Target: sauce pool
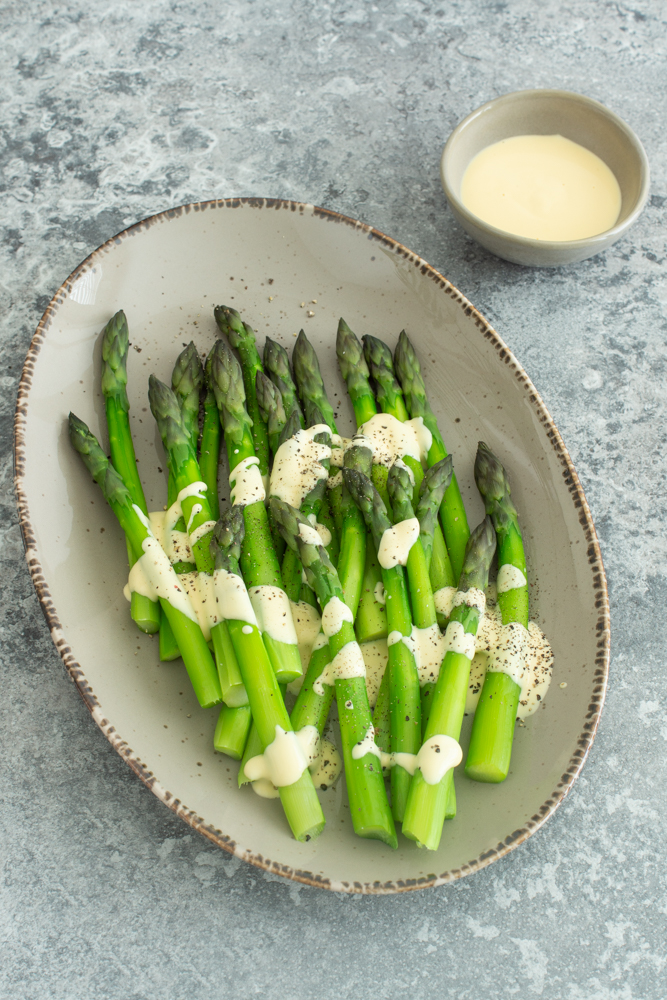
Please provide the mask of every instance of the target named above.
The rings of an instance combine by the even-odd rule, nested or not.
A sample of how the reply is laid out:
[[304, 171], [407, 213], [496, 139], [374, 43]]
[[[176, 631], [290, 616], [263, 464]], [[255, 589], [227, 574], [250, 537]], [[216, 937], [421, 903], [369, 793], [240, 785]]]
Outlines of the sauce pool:
[[615, 176], [608, 166], [592, 152], [560, 135], [523, 135], [509, 138], [488, 146], [475, 156], [466, 169], [461, 184], [461, 199], [466, 208], [485, 222], [513, 235], [548, 241], [569, 241], [583, 239], [606, 231], [616, 224], [621, 208], [621, 192]]

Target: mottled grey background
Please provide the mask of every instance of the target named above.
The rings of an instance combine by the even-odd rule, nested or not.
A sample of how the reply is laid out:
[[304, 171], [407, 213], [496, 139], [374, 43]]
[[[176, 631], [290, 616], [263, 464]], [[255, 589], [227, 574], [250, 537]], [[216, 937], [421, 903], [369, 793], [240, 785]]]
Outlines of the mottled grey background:
[[[664, 233], [667, 9], [662, 2], [378, 0], [377, 4], [339, 0], [77, 3], [6, 2], [0, 6], [2, 240], [2, 600], [0, 997], [15, 1000], [190, 1000], [194, 998], [472, 998], [543, 996], [549, 1000], [662, 1000], [667, 994], [665, 843], [667, 720], [665, 689], [665, 490], [666, 250]], [[191, 832], [143, 787], [95, 728], [53, 649], [24, 564], [12, 493], [11, 433], [16, 384], [31, 334], [52, 294], [79, 261], [106, 238], [142, 217], [180, 203], [231, 195], [266, 195], [307, 200], [361, 218], [402, 241], [442, 271], [483, 311], [523, 362], [554, 415], [579, 471], [597, 525], [609, 579], [613, 615], [611, 683], [601, 727], [584, 772], [562, 808], [540, 833], [504, 860], [458, 884], [401, 897], [363, 898], [332, 895], [270, 877], [222, 853]], [[513, 89], [556, 86], [601, 99], [630, 123], [645, 144], [653, 170], [652, 199], [634, 231], [613, 249], [581, 265], [533, 272], [496, 260], [473, 244], [453, 221], [441, 193], [437, 160], [451, 127], [482, 102]]]

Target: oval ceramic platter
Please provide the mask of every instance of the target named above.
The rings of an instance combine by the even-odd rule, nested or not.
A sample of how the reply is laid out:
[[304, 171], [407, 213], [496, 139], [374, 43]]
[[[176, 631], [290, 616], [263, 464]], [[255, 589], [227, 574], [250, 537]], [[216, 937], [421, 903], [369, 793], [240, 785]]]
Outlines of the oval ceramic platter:
[[[553, 813], [577, 777], [596, 732], [607, 680], [609, 627], [606, 583], [593, 523], [578, 479], [559, 434], [533, 385], [507, 347], [467, 300], [435, 270], [399, 244], [367, 226], [310, 205], [259, 199], [234, 199], [186, 206], [148, 219], [107, 242], [82, 263], [53, 298], [35, 334], [24, 366], [15, 421], [16, 486], [28, 563], [55, 645], [98, 726], [132, 769], [163, 802], [212, 842], [257, 866], [309, 884], [340, 891], [384, 893], [443, 883], [482, 868], [523, 842]], [[212, 738], [218, 711], [198, 708], [180, 661], [159, 665], [157, 642], [134, 629], [122, 591], [127, 576], [125, 545], [118, 525], [69, 444], [65, 419], [70, 408], [106, 440], [99, 377], [100, 331], [113, 313], [123, 307], [130, 325], [129, 391], [136, 451], [150, 509], [166, 503], [163, 453], [146, 395], [149, 372], [168, 382], [176, 355], [191, 338], [205, 352], [217, 338], [212, 306], [221, 303], [236, 307], [256, 330], [260, 344], [267, 333], [289, 348], [303, 326], [316, 348], [342, 434], [352, 431], [352, 411], [335, 359], [335, 332], [341, 314], [358, 334], [373, 333], [394, 344], [404, 327], [418, 348], [431, 400], [456, 468], [471, 525], [483, 518], [483, 508], [472, 477], [477, 440], [484, 439], [507, 466], [524, 531], [531, 588], [531, 614], [550, 638], [555, 654], [554, 678], [543, 706], [516, 733], [511, 771], [503, 785], [484, 785], [457, 776], [458, 816], [446, 824], [438, 852], [427, 852], [399, 837], [398, 851], [353, 836], [343, 781], [321, 795], [328, 826], [316, 841], [303, 844], [292, 840], [279, 803], [237, 788], [237, 764], [213, 751]], [[464, 756], [470, 724], [467, 719], [462, 736]]]

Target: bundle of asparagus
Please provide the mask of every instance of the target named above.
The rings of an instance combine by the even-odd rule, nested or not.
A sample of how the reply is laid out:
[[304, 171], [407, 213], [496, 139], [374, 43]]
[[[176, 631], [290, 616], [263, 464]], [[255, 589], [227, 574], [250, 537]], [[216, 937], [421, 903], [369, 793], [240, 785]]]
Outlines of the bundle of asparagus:
[[[499, 553], [498, 593], [504, 631], [492, 651], [474, 723], [465, 774], [478, 781], [500, 781], [508, 774], [516, 710], [524, 691], [528, 640], [528, 592], [521, 534], [504, 468], [481, 442], [474, 472], [488, 515], [471, 534], [453, 468], [428, 400], [416, 353], [403, 331], [394, 357], [385, 343], [368, 335], [362, 344], [341, 318], [336, 351], [359, 428], [351, 440], [340, 439], [313, 346], [301, 330], [291, 360], [282, 346], [268, 337], [261, 361], [252, 329], [233, 308], [218, 306], [214, 316], [221, 334], [203, 365], [192, 343], [177, 358], [170, 388], [151, 375], [148, 396], [168, 460], [167, 507], [149, 516], [134, 457], [126, 395], [128, 332], [124, 313], [114, 316], [103, 332], [103, 377], [111, 457], [110, 461], [88, 428], [71, 413], [70, 438], [125, 530], [131, 571], [127, 590], [133, 619], [148, 634], [159, 631], [161, 659], [181, 655], [202, 708], [221, 704], [213, 747], [241, 761], [238, 778], [265, 796], [279, 796], [294, 836], [303, 841], [318, 835], [325, 823], [314, 782], [325, 787], [338, 777], [334, 752], [321, 753], [332, 702], [336, 699], [348, 796], [355, 832], [397, 847], [395, 822], [407, 837], [432, 850], [438, 847], [445, 819], [457, 814], [452, 770], [462, 759], [459, 737], [496, 539]], [[386, 640], [387, 662], [372, 713], [363, 652], [377, 639]], [[231, 507], [219, 517], [219, 452], [223, 435], [228, 459]], [[303, 618], [315, 626], [304, 677], [295, 624]], [[290, 712], [287, 686], [301, 685]]]

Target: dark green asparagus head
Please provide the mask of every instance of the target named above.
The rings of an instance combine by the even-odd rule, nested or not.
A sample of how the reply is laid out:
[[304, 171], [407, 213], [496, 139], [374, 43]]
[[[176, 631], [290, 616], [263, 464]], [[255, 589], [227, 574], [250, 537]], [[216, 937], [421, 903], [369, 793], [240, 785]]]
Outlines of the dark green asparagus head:
[[341, 374], [347, 385], [348, 390], [352, 399], [362, 395], [372, 395], [372, 390], [370, 386], [370, 372], [365, 359], [361, 342], [342, 317], [338, 326], [336, 346], [336, 351]]
[[288, 354], [284, 347], [267, 336], [265, 343], [263, 360], [265, 372], [281, 393], [286, 416], [290, 416], [294, 409], [299, 415], [302, 428], [304, 424], [303, 414], [297, 396], [296, 387], [292, 378]]
[[421, 372], [420, 364], [413, 346], [404, 329], [400, 334], [394, 357], [395, 370], [404, 394], [407, 407], [411, 417], [431, 416], [432, 412], [427, 398], [425, 385]]
[[107, 502], [113, 505], [118, 505], [130, 508], [132, 504], [131, 496], [123, 480], [111, 464], [95, 437], [86, 424], [70, 411], [68, 422], [68, 428], [70, 440], [74, 448], [80, 455], [86, 467], [94, 480], [100, 487]]
[[149, 404], [159, 430], [172, 470], [177, 469], [184, 460], [193, 454], [191, 439], [183, 418], [178, 399], [172, 389], [163, 383], [152, 374], [149, 378]]
[[278, 442], [279, 446], [292, 437], [301, 429], [301, 423], [299, 415], [296, 411], [292, 411], [285, 424], [280, 434]]
[[201, 391], [204, 384], [204, 370], [197, 350], [192, 340], [178, 357], [172, 373], [172, 388], [179, 401], [185, 424], [189, 431], [193, 448], [196, 448], [198, 433], [198, 425], [200, 398]]
[[407, 418], [407, 414], [401, 388], [396, 378], [391, 351], [387, 345], [379, 339], [366, 334], [363, 338], [364, 353], [370, 372], [378, 404], [382, 412], [393, 412], [398, 409], [406, 412], [403, 419]]
[[438, 512], [446, 491], [451, 481], [453, 473], [453, 462], [451, 456], [447, 456], [426, 471], [420, 490], [420, 495], [415, 514], [420, 522], [420, 530], [422, 535], [426, 534], [432, 537], [437, 521]]
[[252, 350], [252, 357], [259, 365], [259, 357], [256, 347], [256, 339], [254, 331], [248, 324], [243, 322], [238, 311], [228, 306], [217, 306], [214, 310], [215, 319], [221, 332], [226, 335], [232, 347], [236, 349], [243, 348]]
[[126, 391], [127, 377], [126, 363], [129, 345], [129, 334], [127, 322], [124, 312], [120, 310], [113, 316], [104, 329], [102, 337], [102, 358], [103, 364], [101, 386], [104, 397], [114, 397], [126, 413], [129, 409]]
[[355, 470], [365, 475], [370, 479], [372, 471], [372, 463], [373, 453], [371, 449], [365, 445], [363, 435], [355, 435], [352, 439], [351, 445], [345, 450], [344, 457], [344, 467]]
[[472, 532], [468, 540], [466, 547], [463, 567], [458, 586], [459, 591], [465, 591], [471, 588], [477, 588], [484, 591], [488, 584], [489, 570], [496, 548], [496, 535], [491, 518], [487, 516]]
[[387, 481], [387, 489], [391, 504], [395, 522], [415, 517], [412, 503], [412, 499], [414, 488], [414, 476], [411, 471], [399, 458], [389, 469]]
[[256, 375], [256, 394], [258, 406], [262, 419], [267, 425], [267, 430], [273, 453], [275, 453], [279, 436], [286, 423], [286, 416], [281, 393], [275, 384], [262, 372], [258, 371]]
[[335, 569], [329, 558], [328, 554], [314, 528], [304, 515], [287, 503], [273, 496], [270, 500], [270, 507], [273, 520], [288, 546], [299, 554], [308, 585], [314, 590], [322, 608], [332, 596], [342, 597], [342, 589]]
[[227, 336], [230, 342], [233, 347], [238, 347], [239, 341], [245, 338], [246, 334], [243, 321], [238, 311], [234, 308], [222, 305], [219, 305], [214, 308], [214, 316], [219, 329], [222, 334]]
[[210, 545], [210, 551], [215, 563], [215, 569], [224, 569], [232, 573], [239, 574], [239, 563], [245, 530], [242, 506], [233, 506], [224, 513], [218, 521], [212, 533]]
[[379, 547], [384, 531], [391, 527], [391, 522], [388, 516], [386, 507], [379, 493], [373, 484], [370, 478], [354, 469], [343, 468], [343, 479], [354, 501], [364, 517], [367, 528], [371, 531], [376, 549]]
[[210, 356], [210, 373], [212, 386], [226, 437], [239, 447], [247, 434], [250, 434], [253, 422], [246, 409], [246, 398], [241, 367], [238, 361], [224, 340], [220, 339], [215, 343]]
[[309, 404], [318, 408], [324, 418], [323, 422], [327, 423], [333, 432], [337, 433], [333, 410], [327, 396], [320, 370], [319, 362], [314, 349], [306, 337], [305, 332], [301, 330], [296, 341], [293, 352], [293, 359], [296, 382], [306, 415], [306, 422], [308, 426], [312, 426], [308, 419]]
[[510, 488], [508, 478], [505, 470], [501, 463], [484, 442], [479, 442], [474, 467], [475, 479], [479, 490], [483, 498], [487, 514], [492, 518], [495, 529], [499, 532], [506, 532], [512, 526], [518, 529], [518, 514], [510, 496]]

